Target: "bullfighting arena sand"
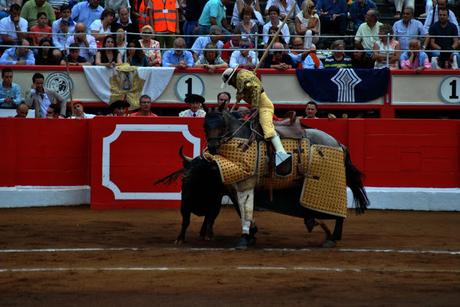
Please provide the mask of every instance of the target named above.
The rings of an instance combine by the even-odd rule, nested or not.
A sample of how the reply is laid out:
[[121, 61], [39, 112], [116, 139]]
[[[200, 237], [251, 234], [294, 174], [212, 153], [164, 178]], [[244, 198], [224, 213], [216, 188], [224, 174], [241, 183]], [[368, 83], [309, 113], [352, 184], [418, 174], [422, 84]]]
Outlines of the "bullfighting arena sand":
[[235, 305], [254, 306], [395, 306], [460, 306], [460, 213], [434, 212], [370, 211], [362, 216], [356, 216], [351, 211], [345, 223], [343, 239], [335, 249], [318, 248], [324, 236], [319, 228], [308, 234], [301, 219], [260, 211], [255, 213], [259, 229], [257, 246], [247, 251], [237, 251], [233, 249], [239, 234], [239, 220], [232, 208], [225, 208], [216, 222], [214, 241], [198, 241], [198, 234], [201, 218], [193, 217], [186, 244], [179, 247], [172, 245], [181, 222], [179, 210], [135, 210], [93, 211], [87, 206], [76, 207], [0, 209], [0, 306], [231, 306]]

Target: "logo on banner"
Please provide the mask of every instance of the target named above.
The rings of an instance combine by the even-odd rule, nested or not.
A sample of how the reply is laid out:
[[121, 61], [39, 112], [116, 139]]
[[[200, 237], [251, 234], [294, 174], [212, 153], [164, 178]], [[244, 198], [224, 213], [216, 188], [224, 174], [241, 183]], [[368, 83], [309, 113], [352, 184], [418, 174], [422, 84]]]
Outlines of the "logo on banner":
[[44, 87], [53, 90], [66, 99], [69, 100], [74, 86], [72, 79], [69, 78], [67, 74], [60, 72], [54, 72], [47, 75], [44, 81]]
[[335, 83], [338, 87], [337, 98], [337, 102], [355, 102], [355, 87], [363, 80], [357, 76], [354, 70], [350, 69], [339, 69], [336, 75], [331, 78], [331, 81]]

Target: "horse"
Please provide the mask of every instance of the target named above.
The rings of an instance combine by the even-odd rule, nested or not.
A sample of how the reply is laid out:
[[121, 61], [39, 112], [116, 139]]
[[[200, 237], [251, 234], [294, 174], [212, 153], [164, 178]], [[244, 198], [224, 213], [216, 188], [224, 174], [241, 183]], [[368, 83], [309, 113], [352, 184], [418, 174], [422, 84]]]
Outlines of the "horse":
[[[237, 183], [227, 187], [234, 191], [240, 209], [248, 208], [243, 203], [254, 200], [258, 204], [271, 210], [295, 216], [303, 217], [308, 230], [311, 231], [315, 225], [321, 225], [326, 233], [326, 239], [323, 246], [335, 246], [336, 241], [341, 240], [343, 221], [343, 217], [301, 207], [299, 200], [302, 192], [302, 183], [294, 183], [290, 186], [283, 189], [272, 191], [266, 186], [258, 186], [257, 175], [252, 175]], [[248, 140], [243, 146], [247, 145], [254, 136], [261, 135], [257, 131], [257, 126], [252, 124], [258, 121], [242, 121], [227, 111], [214, 111], [206, 114], [204, 125], [207, 149], [212, 156], [218, 154], [221, 146], [233, 138]], [[317, 129], [305, 129], [302, 137], [308, 139], [310, 145], [322, 145], [343, 150], [346, 183], [352, 192], [357, 214], [363, 213], [370, 204], [362, 181], [363, 173], [352, 163], [348, 149], [327, 133]], [[314, 218], [325, 219], [335, 219], [336, 223], [333, 234], [323, 224], [316, 222]], [[243, 249], [247, 248], [247, 243], [244, 239], [236, 247]], [[259, 136], [259, 142], [263, 142]], [[298, 154], [301, 155], [301, 149]]]
[[[181, 229], [175, 243], [180, 244], [184, 242], [187, 228], [189, 226], [191, 213], [201, 216], [205, 216], [200, 232], [200, 237], [206, 239], [212, 239], [214, 222], [219, 213], [221, 206], [221, 200], [224, 195], [228, 195], [236, 206], [235, 207], [239, 215], [237, 192], [234, 186], [227, 186], [223, 184], [217, 164], [200, 156], [193, 159], [183, 155], [182, 147], [179, 153], [183, 161], [183, 168], [157, 181], [168, 184], [182, 175], [182, 187], [181, 212], [183, 219]], [[255, 207], [269, 210], [283, 214], [302, 218], [309, 233], [316, 226], [320, 225], [326, 235], [322, 247], [334, 247], [337, 241], [341, 240], [343, 228], [343, 217], [325, 213], [306, 208], [300, 205], [299, 198], [301, 191], [301, 185], [296, 185], [286, 189], [273, 191], [271, 196], [262, 188], [255, 189]], [[215, 153], [228, 136], [250, 137], [252, 129], [247, 121], [242, 122], [230, 112], [209, 112], [205, 118], [204, 126], [209, 151]], [[339, 147], [344, 149], [344, 159], [346, 182], [352, 192], [357, 213], [364, 213], [369, 203], [362, 181], [363, 174], [353, 165], [347, 148], [323, 131], [315, 129], [304, 129], [304, 135], [311, 143]], [[335, 219], [335, 226], [333, 232], [320, 220]], [[255, 236], [257, 228], [254, 224], [250, 230], [250, 242], [255, 242]]]

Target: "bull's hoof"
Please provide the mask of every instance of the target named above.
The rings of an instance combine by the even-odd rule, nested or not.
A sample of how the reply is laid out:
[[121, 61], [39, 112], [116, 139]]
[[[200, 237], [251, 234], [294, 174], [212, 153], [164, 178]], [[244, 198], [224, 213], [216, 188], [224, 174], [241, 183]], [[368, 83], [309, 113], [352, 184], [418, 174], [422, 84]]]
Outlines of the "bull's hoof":
[[174, 242], [175, 245], [181, 245], [186, 241], [182, 238], [177, 238]]
[[239, 242], [238, 243], [235, 248], [238, 250], [246, 250], [250, 244], [251, 238], [250, 240], [249, 235], [245, 234], [243, 234], [240, 238]]
[[326, 239], [324, 243], [323, 241], [322, 247], [325, 248], [331, 248], [336, 247], [336, 241], [331, 240], [327, 239], [327, 241]]

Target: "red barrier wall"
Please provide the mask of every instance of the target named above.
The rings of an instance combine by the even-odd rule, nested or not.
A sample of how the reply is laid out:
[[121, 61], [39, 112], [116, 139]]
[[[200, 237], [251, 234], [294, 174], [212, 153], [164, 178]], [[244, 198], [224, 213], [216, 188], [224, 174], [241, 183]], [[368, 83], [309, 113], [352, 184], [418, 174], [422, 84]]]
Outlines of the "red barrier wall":
[[[188, 119], [173, 117], [149, 118], [126, 118], [98, 117], [92, 120], [61, 120], [29, 119], [25, 120], [10, 118], [0, 119], [0, 142], [3, 148], [0, 163], [0, 187], [21, 185], [44, 186], [60, 186], [91, 185], [91, 204], [93, 208], [150, 207], [176, 207], [179, 203], [180, 182], [170, 185], [155, 185], [154, 181], [182, 167], [177, 151], [183, 146], [187, 155], [197, 154], [204, 145], [201, 119]], [[454, 120], [339, 119], [335, 120], [319, 119], [315, 120], [304, 120], [306, 124], [326, 131], [349, 147], [354, 163], [365, 172], [365, 186], [387, 187], [460, 188], [460, 121]]]

